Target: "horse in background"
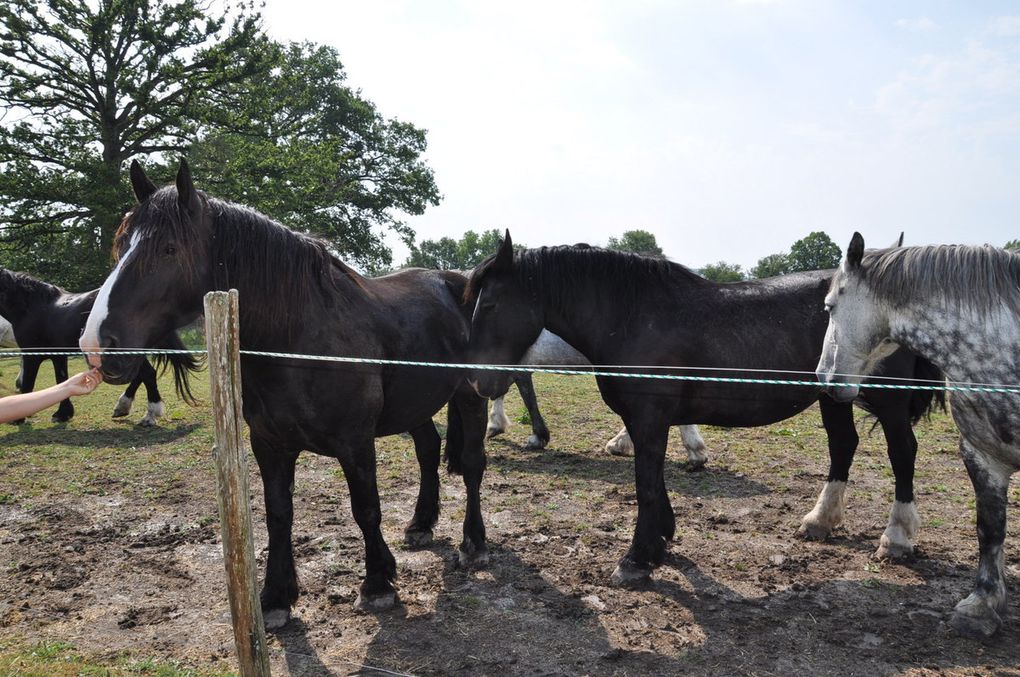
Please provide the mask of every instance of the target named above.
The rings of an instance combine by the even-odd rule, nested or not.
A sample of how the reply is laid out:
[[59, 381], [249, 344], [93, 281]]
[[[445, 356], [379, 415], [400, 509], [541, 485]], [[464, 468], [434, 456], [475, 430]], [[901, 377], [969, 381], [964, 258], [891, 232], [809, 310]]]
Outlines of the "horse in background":
[[1010, 478], [1020, 467], [1020, 393], [1015, 388], [1020, 379], [1020, 255], [988, 246], [929, 246], [865, 251], [862, 235], [855, 233], [824, 301], [830, 320], [816, 373], [834, 399], [845, 402], [856, 397], [862, 376], [901, 346], [927, 358], [945, 372], [951, 384], [1001, 384], [1014, 389], [1007, 392], [951, 391], [950, 410], [960, 432], [960, 452], [975, 490], [979, 562], [975, 589], [955, 607], [950, 626], [967, 637], [984, 638], [993, 635], [1002, 625], [1007, 606], [1003, 549]]
[[[366, 278], [336, 258], [325, 243], [296, 232], [246, 207], [218, 200], [196, 189], [186, 162], [182, 161], [174, 185], [157, 188], [134, 161], [129, 174], [139, 203], [125, 219], [116, 238], [117, 265], [103, 285], [80, 342], [93, 364], [114, 382], [129, 379], [139, 367], [137, 357], [108, 352], [111, 348], [148, 346], [173, 329], [191, 323], [201, 312], [207, 291], [237, 288], [240, 297], [239, 337], [243, 350], [465, 363], [471, 317], [461, 301], [467, 278], [450, 272], [408, 269], [378, 278]], [[264, 488], [269, 548], [261, 602], [268, 628], [284, 625], [299, 594], [292, 542], [294, 477], [298, 454], [306, 450], [339, 460], [349, 490], [353, 515], [365, 538], [365, 573], [356, 605], [369, 610], [387, 609], [396, 603], [396, 562], [382, 535], [374, 438], [410, 431], [422, 476], [414, 516], [405, 531], [405, 541], [415, 548], [431, 542], [439, 510], [440, 438], [432, 417], [449, 402], [446, 451], [449, 470], [463, 475], [467, 498], [459, 556], [462, 565], [484, 564], [488, 556], [479, 493], [485, 467], [484, 442], [486, 403], [465, 381], [465, 371], [371, 364], [351, 364], [241, 355], [243, 413]]]
[[[522, 358], [521, 364], [533, 366], [592, 366], [590, 362], [580, 353], [552, 332], [544, 329]], [[526, 444], [525, 449], [536, 450], [545, 448], [550, 440], [550, 433], [539, 409], [531, 372], [513, 375], [512, 382], [517, 386], [524, 404], [528, 412], [533, 431]], [[688, 468], [694, 470], [703, 468], [707, 460], [706, 446], [696, 425], [681, 426], [682, 443], [688, 456]], [[511, 423], [504, 410], [504, 394], [493, 399], [486, 434], [487, 438], [492, 438], [505, 432]], [[607, 452], [614, 455], [626, 456], [633, 454], [633, 446], [625, 426], [605, 446]]]
[[[778, 380], [803, 380], [803, 373], [814, 369], [828, 322], [822, 305], [833, 272], [817, 271], [730, 284], [712, 283], [677, 263], [589, 247], [552, 247], [514, 252], [509, 232], [498, 252], [474, 269], [465, 298], [474, 300], [471, 334], [471, 362], [483, 364], [517, 364], [544, 327], [558, 335], [596, 365], [634, 365], [633, 369], [668, 375], [676, 372], [655, 367], [685, 367], [685, 374], [709, 378], [720, 373], [712, 368], [728, 369], [726, 377], [754, 380], [761, 370], [775, 370], [768, 376]], [[838, 403], [818, 388], [755, 383], [730, 383], [600, 376], [596, 380], [604, 401], [621, 416], [634, 442], [638, 517], [631, 546], [611, 576], [616, 584], [646, 579], [663, 560], [667, 543], [675, 534], [675, 518], [664, 483], [663, 467], [668, 431], [671, 425], [704, 423], [728, 427], [761, 426], [789, 418], [818, 401], [829, 442], [829, 475], [814, 509], [803, 518], [799, 534], [809, 538], [824, 538], [842, 520], [849, 469], [859, 440], [850, 403]], [[878, 556], [909, 555], [920, 520], [914, 504], [913, 475], [917, 444], [911, 426], [937, 400], [932, 393], [865, 389], [858, 403], [877, 416], [886, 437], [896, 481], [896, 499], [878, 549]], [[904, 349], [887, 357], [874, 377], [942, 379], [934, 365]], [[478, 394], [485, 396], [503, 391], [507, 375], [480, 369], [470, 376]]]
[[1, 316], [0, 317], [0, 348], [17, 348], [18, 345], [14, 335], [13, 327], [7, 319]]
[[[8, 319], [17, 345], [26, 353], [77, 350], [78, 339], [98, 294], [99, 289], [81, 293], [70, 293], [55, 285], [37, 279], [29, 275], [0, 268], [0, 314]], [[144, 383], [149, 407], [138, 425], [153, 426], [164, 413], [164, 404], [158, 388], [157, 370], [144, 359], [138, 373], [118, 401], [113, 412], [113, 418], [125, 417], [130, 413], [138, 387]], [[47, 360], [52, 361], [56, 382], [62, 382], [69, 377], [67, 355], [23, 355], [16, 387], [22, 393], [33, 392], [40, 366]], [[186, 353], [156, 356], [156, 365], [164, 370], [168, 364], [173, 368], [177, 393], [187, 401], [193, 400], [187, 375], [199, 368], [199, 362]], [[52, 417], [53, 422], [68, 422], [74, 415], [73, 401], [69, 398], [60, 402]], [[159, 348], [184, 349], [176, 333], [170, 333], [160, 341]]]

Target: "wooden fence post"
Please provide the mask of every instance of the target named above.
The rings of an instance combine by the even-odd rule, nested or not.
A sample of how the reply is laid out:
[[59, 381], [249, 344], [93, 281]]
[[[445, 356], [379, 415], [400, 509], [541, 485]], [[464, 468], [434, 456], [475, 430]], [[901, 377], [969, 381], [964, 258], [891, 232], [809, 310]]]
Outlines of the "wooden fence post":
[[218, 500], [223, 548], [235, 642], [242, 677], [270, 675], [268, 653], [262, 614], [256, 586], [256, 577], [249, 498], [248, 471], [242, 432], [241, 379], [239, 353], [238, 302], [237, 289], [226, 292], [209, 292], [204, 299], [208, 360], [215, 427], [214, 455], [218, 482]]

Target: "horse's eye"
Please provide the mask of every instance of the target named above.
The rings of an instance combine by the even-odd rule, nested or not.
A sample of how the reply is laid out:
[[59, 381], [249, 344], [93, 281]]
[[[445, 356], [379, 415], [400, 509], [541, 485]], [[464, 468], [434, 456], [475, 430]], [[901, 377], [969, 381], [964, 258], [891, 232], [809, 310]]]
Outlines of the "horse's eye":
[[163, 253], [167, 256], [172, 256], [176, 253], [177, 249], [175, 245], [171, 243], [166, 245]]

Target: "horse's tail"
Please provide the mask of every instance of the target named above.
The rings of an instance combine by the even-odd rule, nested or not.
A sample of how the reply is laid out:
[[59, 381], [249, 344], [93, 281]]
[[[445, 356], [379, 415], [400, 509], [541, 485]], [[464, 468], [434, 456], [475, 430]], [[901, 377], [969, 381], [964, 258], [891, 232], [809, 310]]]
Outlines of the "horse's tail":
[[[909, 414], [912, 426], [916, 424], [923, 418], [928, 418], [936, 407], [942, 411], [946, 412], [946, 398], [944, 390], [913, 390], [909, 405]], [[941, 381], [945, 379], [944, 373], [936, 366], [924, 357], [917, 355], [913, 377], [918, 380]]]
[[[190, 384], [190, 375], [198, 371], [203, 367], [205, 362], [204, 358], [197, 358], [192, 353], [174, 353], [156, 354], [153, 359], [158, 374], [162, 375], [168, 367], [172, 368], [174, 377], [175, 390], [180, 398], [191, 405], [196, 403]], [[176, 350], [182, 350], [186, 348], [180, 338], [179, 334], [175, 331], [158, 341], [154, 347], [163, 349]]]
[[463, 475], [463, 454], [465, 442], [464, 427], [464, 416], [461, 410], [458, 396], [455, 394], [449, 401], [447, 405], [447, 424], [445, 454], [447, 465], [447, 469], [450, 474]]

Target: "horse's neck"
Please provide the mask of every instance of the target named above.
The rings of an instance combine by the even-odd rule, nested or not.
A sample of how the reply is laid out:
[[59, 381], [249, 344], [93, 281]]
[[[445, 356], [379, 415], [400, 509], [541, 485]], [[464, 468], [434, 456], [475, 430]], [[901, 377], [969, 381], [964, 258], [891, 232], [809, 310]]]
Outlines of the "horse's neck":
[[1020, 328], [1011, 312], [1005, 309], [980, 317], [963, 310], [933, 306], [908, 307], [890, 319], [890, 333], [892, 339], [933, 362], [953, 381], [998, 382], [1020, 376], [1012, 356], [1020, 352]]
[[617, 331], [619, 323], [617, 309], [601, 304], [599, 299], [607, 296], [598, 292], [596, 282], [585, 287], [585, 295], [575, 299], [569, 306], [553, 303], [548, 294], [542, 301], [545, 318], [545, 328], [557, 335], [579, 352], [592, 363], [598, 363], [608, 358], [603, 353], [604, 337]]

